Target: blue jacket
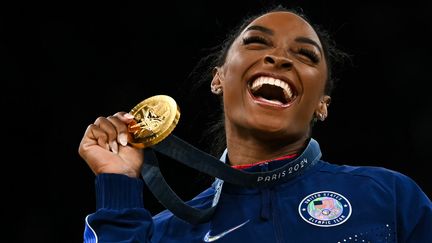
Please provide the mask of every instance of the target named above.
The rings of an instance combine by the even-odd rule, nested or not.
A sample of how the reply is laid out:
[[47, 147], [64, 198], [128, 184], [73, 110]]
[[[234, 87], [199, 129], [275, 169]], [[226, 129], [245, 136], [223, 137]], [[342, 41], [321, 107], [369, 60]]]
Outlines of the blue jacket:
[[[298, 176], [269, 187], [259, 188], [250, 188], [240, 187], [217, 180], [212, 186], [187, 203], [198, 208], [207, 208], [217, 202], [217, 208], [210, 222], [197, 225], [192, 225], [176, 217], [166, 210], [153, 217], [144, 207], [142, 198], [143, 184], [142, 180], [114, 174], [101, 174], [96, 177], [97, 211], [85, 218], [84, 242], [249, 242], [274, 242], [278, 243], [301, 242], [417, 242], [425, 243], [432, 242], [432, 202], [412, 179], [400, 173], [379, 167], [360, 167], [332, 164], [319, 160], [314, 166]], [[246, 169], [248, 171], [263, 171], [272, 170], [292, 161], [288, 159], [269, 162]], [[320, 153], [318, 144], [307, 147]], [[285, 175], [278, 175], [268, 180], [278, 180]], [[290, 170], [301, 170], [300, 166], [292, 166]]]

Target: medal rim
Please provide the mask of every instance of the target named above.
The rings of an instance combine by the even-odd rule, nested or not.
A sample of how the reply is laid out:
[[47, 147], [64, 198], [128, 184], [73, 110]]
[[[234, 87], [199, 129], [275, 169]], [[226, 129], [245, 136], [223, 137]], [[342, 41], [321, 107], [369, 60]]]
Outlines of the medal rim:
[[[166, 104], [169, 108], [170, 113], [168, 117], [163, 121], [162, 125], [158, 126], [156, 130], [153, 135], [146, 137], [142, 138], [136, 137], [131, 134], [134, 142], [129, 142], [134, 146], [140, 148], [150, 147], [160, 142], [168, 136], [174, 130], [178, 123], [180, 116], [180, 109], [175, 100], [171, 97], [167, 95], [157, 95], [147, 98], [140, 102], [131, 109], [129, 113], [136, 117], [136, 114], [141, 110], [147, 105], [151, 103], [155, 103], [162, 102]], [[140, 121], [135, 118], [136, 123]]]

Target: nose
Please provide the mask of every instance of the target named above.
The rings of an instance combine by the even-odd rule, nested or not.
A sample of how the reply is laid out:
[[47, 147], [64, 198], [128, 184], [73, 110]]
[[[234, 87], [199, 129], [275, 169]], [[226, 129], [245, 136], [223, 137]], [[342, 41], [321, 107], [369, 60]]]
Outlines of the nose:
[[289, 69], [291, 68], [293, 64], [292, 60], [285, 56], [269, 54], [267, 54], [264, 58], [264, 63], [267, 64], [276, 66], [278, 68]]

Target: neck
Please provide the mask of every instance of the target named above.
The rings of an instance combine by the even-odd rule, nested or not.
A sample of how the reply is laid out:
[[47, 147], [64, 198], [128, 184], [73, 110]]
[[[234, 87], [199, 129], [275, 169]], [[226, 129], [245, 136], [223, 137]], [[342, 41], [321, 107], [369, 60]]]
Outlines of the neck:
[[295, 139], [294, 141], [290, 141], [290, 139], [282, 139], [268, 140], [270, 139], [263, 140], [261, 136], [256, 136], [253, 134], [244, 134], [234, 133], [228, 130], [226, 130], [227, 140], [228, 155], [231, 165], [243, 165], [255, 163], [261, 161], [275, 159], [287, 155], [300, 153], [306, 144], [307, 137], [300, 139]]

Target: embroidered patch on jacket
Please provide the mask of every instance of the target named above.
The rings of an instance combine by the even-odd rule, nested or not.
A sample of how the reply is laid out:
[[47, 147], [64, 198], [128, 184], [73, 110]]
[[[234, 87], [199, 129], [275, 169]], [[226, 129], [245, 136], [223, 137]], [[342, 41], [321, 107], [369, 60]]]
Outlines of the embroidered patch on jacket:
[[321, 192], [316, 192], [309, 195], [304, 198], [299, 205], [299, 213], [303, 220], [310, 224], [317, 226], [324, 227], [330, 227], [339, 225], [347, 221], [351, 215], [352, 210], [350, 202], [346, 198], [340, 194], [332, 191], [319, 191]]

